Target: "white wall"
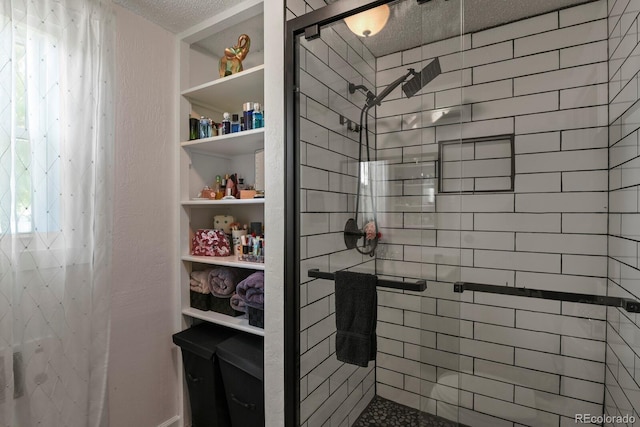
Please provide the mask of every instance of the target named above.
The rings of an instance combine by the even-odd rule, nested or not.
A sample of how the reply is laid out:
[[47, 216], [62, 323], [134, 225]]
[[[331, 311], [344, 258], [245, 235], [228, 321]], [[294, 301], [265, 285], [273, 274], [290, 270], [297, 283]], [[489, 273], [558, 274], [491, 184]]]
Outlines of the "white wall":
[[178, 413], [178, 386], [175, 360], [177, 353], [172, 341], [179, 304], [174, 300], [175, 256], [174, 244], [175, 186], [174, 108], [175, 94], [175, 42], [172, 34], [116, 5], [117, 20], [116, 57], [116, 122], [113, 279], [109, 380], [110, 426], [158, 426]]
[[265, 70], [265, 93], [267, 117], [265, 124], [265, 193], [269, 195], [265, 199], [265, 236], [271, 242], [266, 253], [265, 272], [265, 298], [266, 302], [264, 352], [265, 417], [266, 427], [284, 426], [284, 374], [284, 292], [285, 288], [284, 265], [284, 236], [285, 232], [284, 215], [285, 192], [284, 187], [285, 148], [284, 99], [284, 0], [271, 0], [265, 3], [264, 15], [265, 25]]

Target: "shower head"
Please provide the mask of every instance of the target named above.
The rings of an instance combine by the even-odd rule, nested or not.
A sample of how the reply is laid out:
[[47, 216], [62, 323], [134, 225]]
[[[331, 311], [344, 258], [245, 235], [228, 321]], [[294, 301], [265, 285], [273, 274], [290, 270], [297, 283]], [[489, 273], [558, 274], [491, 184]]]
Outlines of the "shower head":
[[403, 85], [402, 89], [408, 99], [413, 96], [441, 73], [441, 69], [439, 61], [439, 58], [435, 58], [431, 63], [424, 67], [420, 73], [415, 73], [413, 78]]
[[431, 81], [441, 73], [440, 63], [438, 57], [430, 63], [422, 69], [421, 73], [416, 73], [414, 69], [410, 68], [406, 74], [400, 77], [386, 87], [379, 95], [374, 98], [368, 96], [372, 93], [369, 92], [367, 99], [365, 106], [367, 108], [371, 108], [376, 105], [380, 106], [382, 101], [396, 88], [401, 84], [405, 82], [408, 77], [413, 77], [401, 87], [408, 99], [413, 96]]

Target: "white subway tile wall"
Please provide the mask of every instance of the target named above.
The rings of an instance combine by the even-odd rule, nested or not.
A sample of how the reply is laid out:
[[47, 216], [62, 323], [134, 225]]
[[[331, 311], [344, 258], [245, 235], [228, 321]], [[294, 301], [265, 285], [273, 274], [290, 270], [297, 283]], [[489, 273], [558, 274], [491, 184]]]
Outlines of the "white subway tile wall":
[[[574, 413], [603, 414], [606, 332], [605, 310], [591, 311], [582, 305], [467, 292], [455, 295], [450, 283], [458, 280], [603, 295], [607, 290], [607, 228], [609, 164], [608, 157], [607, 2], [600, 0], [465, 36], [471, 40], [447, 40], [377, 59], [377, 92], [403, 73], [409, 60], [419, 69], [439, 54], [443, 73], [410, 100], [396, 90], [378, 109], [378, 149], [399, 149], [406, 169], [390, 166], [389, 187], [394, 189], [395, 206], [379, 205], [390, 215], [405, 211], [405, 219], [381, 215], [384, 249], [378, 253], [377, 272], [410, 279], [419, 271], [428, 281], [428, 289], [420, 296], [386, 291], [377, 326], [384, 334], [384, 345], [379, 347], [377, 375], [378, 393], [392, 400], [472, 425], [557, 425], [573, 422]], [[431, 171], [436, 159], [415, 153], [435, 153], [438, 142], [515, 133], [515, 189], [514, 193], [436, 194], [428, 218], [424, 214], [407, 223], [408, 215], [419, 215], [411, 209], [418, 172]], [[445, 171], [445, 189], [473, 189], [473, 184], [455, 179], [461, 175], [499, 176], [500, 147], [489, 147], [486, 153], [468, 144], [451, 145], [443, 153], [450, 165], [482, 169]], [[625, 185], [621, 168], [620, 187], [640, 182], [630, 161], [637, 156], [637, 137], [626, 151], [620, 150], [619, 163], [629, 167]], [[413, 227], [434, 229], [436, 238], [425, 241]], [[639, 246], [614, 241], [620, 253]], [[419, 139], [419, 129], [433, 130], [433, 138]], [[432, 175], [423, 175], [424, 188], [432, 188]], [[636, 118], [629, 113], [624, 126], [631, 129]], [[423, 387], [415, 388], [410, 380], [422, 380]], [[461, 389], [454, 400], [448, 391]], [[403, 121], [389, 120], [400, 113]], [[627, 230], [635, 224], [629, 216]], [[457, 52], [462, 44], [468, 50]]]
[[[609, 92], [609, 166], [608, 262], [608, 289], [610, 295], [640, 299], [640, 267], [639, 263], [640, 237], [640, 207], [638, 203], [640, 192], [640, 146], [638, 140], [638, 115], [640, 111], [640, 101], [638, 93], [638, 73], [640, 69], [640, 51], [638, 21], [640, 2], [636, 0], [608, 0]], [[611, 415], [633, 415], [640, 420], [640, 316], [634, 315], [618, 308], [608, 308], [606, 317], [607, 327], [605, 387], [605, 412]], [[604, 357], [604, 349], [593, 349], [592, 359]], [[589, 400], [592, 392], [583, 387], [584, 399]]]
[[[374, 270], [370, 258], [344, 248], [342, 229], [354, 208], [356, 185], [358, 146], [357, 134], [339, 122], [341, 116], [355, 123], [359, 118], [359, 109], [365, 99], [361, 94], [348, 94], [348, 82], [363, 84], [375, 91], [375, 59], [356, 37], [330, 28], [325, 28], [320, 39], [307, 41], [302, 38], [299, 49], [301, 67], [299, 77], [301, 112], [300, 116], [301, 182], [301, 281], [300, 386], [301, 392], [300, 413], [301, 425], [310, 427], [351, 425], [375, 395], [375, 371], [373, 362], [368, 368], [360, 368], [337, 361], [335, 353], [335, 305], [333, 281], [308, 278], [306, 271], [310, 268], [332, 271], [356, 267], [362, 270]], [[323, 0], [313, 1], [291, 0], [287, 2], [289, 19], [326, 4]], [[392, 307], [381, 307], [380, 317], [390, 324], [402, 325], [403, 311]], [[381, 334], [381, 347], [384, 343], [384, 327]]]
[[[638, 79], [640, 53], [638, 19], [640, 0], [599, 0], [468, 35], [461, 39], [442, 41], [375, 59], [357, 37], [338, 29], [323, 30], [321, 39], [302, 43], [301, 80], [302, 209], [301, 322], [301, 425], [332, 427], [352, 424], [374, 394], [473, 426], [573, 425], [575, 413], [639, 414], [640, 410], [640, 319], [614, 308], [594, 311], [584, 305], [469, 292], [455, 294], [450, 283], [461, 280], [492, 284], [640, 298], [640, 167]], [[385, 159], [386, 177], [375, 179], [388, 182], [378, 205], [383, 237], [376, 261], [345, 249], [341, 231], [354, 206], [357, 135], [338, 122], [340, 114], [354, 122], [365, 97], [347, 92], [347, 81], [365, 85], [378, 92], [410, 67], [420, 68], [439, 56], [444, 73], [408, 101], [397, 88], [377, 110], [375, 142], [378, 159]], [[375, 368], [356, 368], [336, 361], [333, 282], [307, 278], [307, 267], [332, 271], [353, 266], [393, 278], [428, 279], [428, 290], [422, 293], [379, 290], [378, 355]], [[435, 163], [438, 141], [499, 135], [515, 133], [515, 189], [514, 193], [437, 194]], [[323, 1], [288, 0], [289, 17], [323, 5]]]

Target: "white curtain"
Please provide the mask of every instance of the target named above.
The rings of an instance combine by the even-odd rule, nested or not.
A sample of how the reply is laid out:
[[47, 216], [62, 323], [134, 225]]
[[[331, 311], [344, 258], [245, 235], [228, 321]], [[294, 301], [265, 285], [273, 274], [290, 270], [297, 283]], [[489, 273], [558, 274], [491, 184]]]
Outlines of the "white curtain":
[[114, 19], [110, 0], [0, 0], [0, 427], [63, 426], [107, 426], [106, 375], [109, 335], [109, 324], [113, 139]]

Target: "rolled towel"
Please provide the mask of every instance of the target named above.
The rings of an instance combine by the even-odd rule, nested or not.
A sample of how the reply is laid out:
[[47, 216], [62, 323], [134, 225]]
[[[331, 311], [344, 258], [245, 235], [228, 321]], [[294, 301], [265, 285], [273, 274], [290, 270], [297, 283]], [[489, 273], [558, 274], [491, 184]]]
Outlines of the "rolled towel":
[[236, 293], [233, 293], [230, 299], [230, 305], [233, 309], [237, 311], [246, 312], [246, 304], [244, 300]]
[[264, 272], [259, 271], [252, 274], [238, 284], [236, 290], [239, 297], [248, 305], [258, 308], [264, 308]]
[[242, 269], [223, 267], [211, 269], [208, 277], [211, 290], [211, 292], [214, 296], [222, 298], [230, 298], [235, 291], [237, 286], [240, 281], [247, 277], [250, 272]]
[[190, 289], [198, 293], [207, 294], [211, 292], [211, 288], [209, 282], [209, 276], [211, 269], [199, 271], [192, 271], [190, 277]]

